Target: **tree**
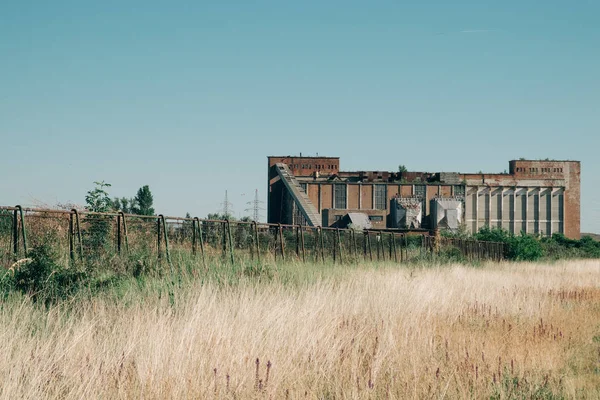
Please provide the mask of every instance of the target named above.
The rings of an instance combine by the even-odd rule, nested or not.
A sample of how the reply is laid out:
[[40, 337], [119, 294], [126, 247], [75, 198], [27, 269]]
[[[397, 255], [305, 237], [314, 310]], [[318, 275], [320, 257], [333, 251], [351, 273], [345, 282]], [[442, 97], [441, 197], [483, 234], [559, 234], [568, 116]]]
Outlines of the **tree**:
[[101, 182], [94, 182], [95, 186], [96, 185], [94, 189], [87, 192], [85, 199], [87, 205], [86, 207], [89, 211], [96, 212], [107, 212], [111, 211], [112, 207], [112, 202], [110, 198], [106, 189], [112, 185], [101, 180]]
[[[107, 244], [110, 227], [110, 217], [92, 214], [86, 216], [85, 221], [88, 222], [88, 229], [83, 233], [86, 239], [86, 246], [95, 251], [99, 251]], [[95, 188], [87, 192], [85, 199], [87, 204], [86, 208], [89, 211], [100, 213], [104, 213], [112, 211], [113, 204], [106, 189], [110, 187], [111, 185], [103, 181], [99, 182], [94, 182]]]
[[408, 170], [406, 166], [404, 165], [399, 165], [398, 168], [398, 172], [403, 173], [409, 172], [408, 171]]
[[[194, 225], [193, 221], [188, 220], [184, 220], [180, 229], [181, 238], [180, 238], [182, 242], [187, 238], [192, 238], [193, 234]], [[192, 219], [191, 215], [188, 211], [185, 216], [186, 219]]]
[[134, 199], [135, 204], [131, 205], [131, 210], [134, 214], [143, 215], [154, 215], [155, 211], [153, 207], [153, 197], [150, 190], [148, 185], [145, 185], [138, 190], [137, 194]]
[[125, 197], [120, 198], [114, 197], [112, 206], [115, 211], [121, 211], [127, 214], [131, 213], [132, 209], [135, 205], [135, 201], [133, 198], [129, 199]]

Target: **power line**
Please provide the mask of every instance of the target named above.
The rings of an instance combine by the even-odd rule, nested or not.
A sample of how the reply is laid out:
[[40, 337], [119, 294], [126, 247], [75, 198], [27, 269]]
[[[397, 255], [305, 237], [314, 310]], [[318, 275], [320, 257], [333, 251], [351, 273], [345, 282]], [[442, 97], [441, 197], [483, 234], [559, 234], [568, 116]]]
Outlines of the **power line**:
[[252, 211], [252, 217], [253, 221], [257, 222], [261, 219], [262, 215], [261, 216], [260, 211], [264, 210], [264, 209], [261, 205], [265, 203], [259, 200], [258, 192], [258, 189], [255, 189], [255, 195], [254, 200], [246, 203], [246, 204], [251, 205], [251, 207], [244, 210], [247, 212]]
[[228, 219], [232, 216], [233, 210], [232, 203], [228, 201], [228, 193], [226, 189], [223, 203], [221, 203], [222, 209], [222, 213], [223, 217]]

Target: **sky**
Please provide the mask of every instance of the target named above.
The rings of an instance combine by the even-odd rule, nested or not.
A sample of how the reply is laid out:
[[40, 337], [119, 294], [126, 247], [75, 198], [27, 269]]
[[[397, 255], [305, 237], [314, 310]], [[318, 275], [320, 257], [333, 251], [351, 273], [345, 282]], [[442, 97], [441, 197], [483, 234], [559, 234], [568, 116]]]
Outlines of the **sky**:
[[600, 50], [600, 1], [562, 1], [498, 0], [456, 1], [214, 1], [58, 1], [3, 1], [0, 7], [0, 205], [29, 205], [84, 204], [85, 193], [99, 180], [111, 183], [110, 196], [133, 197], [140, 186], [150, 185], [157, 213], [203, 217], [221, 209], [226, 189], [236, 217], [245, 216], [256, 191], [266, 201], [268, 155], [308, 155], [339, 156], [341, 170], [397, 170], [399, 164], [416, 171], [503, 172], [511, 159], [573, 159], [582, 161], [582, 232], [600, 232]]

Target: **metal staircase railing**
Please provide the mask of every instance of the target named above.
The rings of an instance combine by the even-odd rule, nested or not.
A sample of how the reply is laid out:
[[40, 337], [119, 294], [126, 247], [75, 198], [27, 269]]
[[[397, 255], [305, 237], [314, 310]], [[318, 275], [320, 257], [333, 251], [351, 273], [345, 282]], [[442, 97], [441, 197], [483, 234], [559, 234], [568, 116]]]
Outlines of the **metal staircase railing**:
[[276, 169], [278, 174], [294, 200], [298, 208], [310, 226], [321, 226], [321, 216], [306, 194], [302, 189], [299, 183], [293, 175], [286, 164], [282, 163], [276, 163]]

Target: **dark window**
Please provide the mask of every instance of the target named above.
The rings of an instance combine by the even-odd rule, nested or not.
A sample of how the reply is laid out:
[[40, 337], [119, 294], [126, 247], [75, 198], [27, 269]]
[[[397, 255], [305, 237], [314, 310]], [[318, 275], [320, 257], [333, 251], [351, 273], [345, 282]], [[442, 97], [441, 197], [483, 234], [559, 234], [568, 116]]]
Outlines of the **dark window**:
[[456, 185], [455, 187], [454, 185], [454, 196], [459, 196], [464, 197], [465, 195], [465, 186], [460, 185]]
[[387, 189], [386, 185], [378, 184], [380, 185], [374, 185], [374, 208], [376, 209], [385, 210], [387, 205]]
[[346, 201], [346, 185], [344, 184], [335, 184], [334, 187], [334, 208], [339, 209], [345, 209], [347, 208]]
[[341, 220], [342, 216], [343, 215], [335, 215], [334, 217], [334, 221], [338, 221]]
[[369, 215], [369, 220], [375, 222], [382, 222], [383, 220], [383, 216], [379, 215], [371, 215], [370, 217]]
[[424, 185], [416, 185], [415, 188], [415, 196], [425, 199], [426, 195], [426, 186]]
[[303, 192], [306, 193], [307, 193], [307, 183], [300, 183], [300, 186]]

